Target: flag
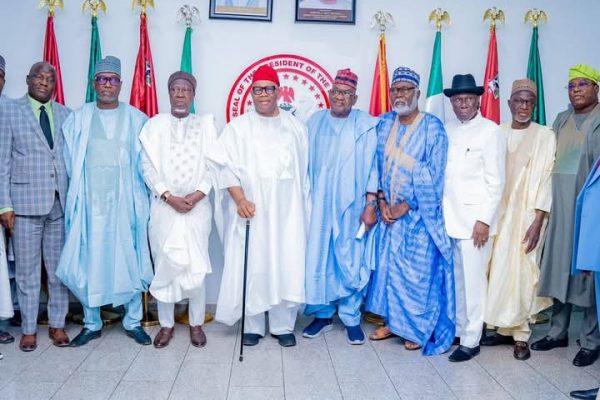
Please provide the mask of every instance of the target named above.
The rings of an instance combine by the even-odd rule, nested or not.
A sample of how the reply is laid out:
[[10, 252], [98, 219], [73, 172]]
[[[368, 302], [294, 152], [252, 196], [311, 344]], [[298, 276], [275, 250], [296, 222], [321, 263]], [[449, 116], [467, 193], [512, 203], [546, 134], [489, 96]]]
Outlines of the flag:
[[527, 71], [527, 78], [531, 79], [536, 84], [537, 90], [537, 104], [532, 117], [532, 121], [542, 125], [546, 125], [545, 103], [544, 98], [544, 93], [542, 71], [538, 45], [538, 28], [536, 25], [533, 29], [530, 47], [529, 57]]
[[49, 13], [47, 19], [43, 55], [43, 61], [53, 65], [56, 71], [56, 83], [53, 96], [54, 100], [59, 103], [64, 105], [64, 97], [59, 56], [57, 43], [54, 30], [54, 18], [53, 13]]
[[99, 34], [97, 22], [97, 16], [92, 16], [91, 21], [92, 28], [91, 33], [91, 38], [90, 51], [88, 71], [88, 81], [86, 95], [86, 102], [92, 102], [96, 100], [96, 93], [94, 89], [93, 83], [95, 74], [95, 66], [97, 62], [102, 59], [100, 39]]
[[130, 104], [145, 113], [150, 117], [155, 116], [158, 112], [157, 99], [151, 50], [147, 28], [147, 20], [146, 13], [142, 12], [140, 16], [140, 43], [135, 67], [130, 99]]
[[370, 114], [374, 116], [378, 116], [391, 110], [391, 105], [389, 95], [389, 77], [387, 68], [386, 53], [385, 34], [382, 32], [380, 36], [379, 45], [379, 49], [374, 74], [369, 110]]
[[[180, 68], [181, 71], [186, 72], [192, 74], [192, 64], [191, 41], [191, 37], [193, 31], [191, 27], [187, 27], [185, 34], [182, 53]], [[192, 103], [190, 109], [190, 113], [195, 113], [194, 101]]]
[[500, 122], [500, 107], [499, 90], [498, 67], [497, 46], [495, 25], [490, 28], [490, 35], [486, 68], [484, 78], [484, 91], [481, 106], [481, 114], [482, 116], [499, 124]]
[[438, 117], [443, 123], [445, 120], [443, 86], [443, 78], [441, 60], [441, 32], [437, 31], [436, 33], [433, 50], [432, 61], [430, 71], [425, 110], [430, 113]]

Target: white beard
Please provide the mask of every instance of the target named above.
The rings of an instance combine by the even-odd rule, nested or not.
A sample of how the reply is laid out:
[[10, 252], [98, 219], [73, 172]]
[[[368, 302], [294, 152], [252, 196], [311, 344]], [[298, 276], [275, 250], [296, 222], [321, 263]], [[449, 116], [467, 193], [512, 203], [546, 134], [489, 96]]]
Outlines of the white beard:
[[394, 106], [394, 110], [399, 116], [403, 117], [408, 115], [412, 113], [417, 108], [418, 104], [418, 100], [417, 96], [414, 96], [410, 104], [406, 105], [402, 105], [395, 103]]

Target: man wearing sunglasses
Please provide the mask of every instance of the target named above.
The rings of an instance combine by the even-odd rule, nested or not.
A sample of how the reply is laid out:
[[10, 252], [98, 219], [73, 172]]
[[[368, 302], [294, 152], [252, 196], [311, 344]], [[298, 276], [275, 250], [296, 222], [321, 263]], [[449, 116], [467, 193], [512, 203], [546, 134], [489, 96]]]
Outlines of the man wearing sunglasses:
[[42, 256], [48, 279], [48, 295], [49, 335], [54, 345], [61, 347], [69, 345], [69, 339], [64, 329], [65, 319], [68, 309], [68, 289], [54, 276], [64, 240], [64, 210], [67, 187], [67, 176], [63, 159], [63, 134], [62, 125], [71, 111], [52, 100], [56, 83], [56, 72], [53, 66], [44, 62], [38, 62], [32, 66], [26, 79], [28, 93], [20, 99], [3, 102], [0, 106], [0, 222], [12, 235], [15, 254], [15, 274], [17, 293], [22, 319], [22, 336], [18, 347], [23, 351], [28, 352], [37, 349], [37, 324], [41, 278]]
[[232, 120], [225, 128], [208, 156], [215, 170], [218, 185], [217, 202], [221, 204], [223, 215], [214, 217], [218, 220], [223, 220], [224, 266], [215, 319], [231, 326], [241, 317], [245, 234], [245, 224], [248, 219], [251, 225], [249, 239], [247, 271], [247, 290], [245, 330], [243, 342], [246, 347], [256, 345], [265, 334], [265, 312], [269, 312], [269, 330], [283, 348], [297, 344], [293, 332], [298, 309], [305, 299], [304, 280], [308, 211], [308, 178], [307, 174], [308, 148], [306, 127], [292, 115], [279, 109], [278, 102], [280, 82], [277, 73], [272, 67], [266, 65], [258, 68], [252, 77], [251, 96], [254, 109]]
[[558, 347], [567, 347], [569, 343], [567, 333], [569, 328], [573, 304], [584, 308], [584, 319], [581, 327], [579, 340], [581, 348], [573, 360], [574, 366], [586, 366], [595, 362], [600, 352], [600, 338], [594, 293], [593, 277], [585, 274], [570, 275], [573, 246], [573, 232], [576, 196], [582, 188], [586, 178], [600, 153], [600, 107], [598, 103], [600, 72], [591, 66], [579, 64], [570, 69], [567, 89], [570, 102], [569, 109], [559, 114], [553, 124], [553, 128], [557, 135], [557, 148], [555, 165], [552, 171], [552, 210], [550, 214], [547, 237], [542, 254], [539, 295], [554, 298], [550, 329], [545, 337], [531, 345], [531, 350], [546, 351]]
[[66, 241], [56, 275], [64, 282], [83, 305], [84, 315], [84, 327], [71, 343], [73, 347], [82, 346], [101, 336], [102, 323], [100, 307], [108, 304], [125, 306], [123, 325], [127, 335], [140, 344], [147, 345], [152, 342], [140, 325], [142, 314], [141, 292], [147, 290], [153, 276], [148, 245], [147, 226], [149, 215], [149, 202], [147, 190], [143, 180], [141, 164], [141, 146], [138, 136], [147, 118], [143, 113], [124, 103], [120, 103], [118, 98], [121, 88], [121, 61], [111, 55], [96, 63], [95, 69], [94, 88], [97, 96], [96, 103], [88, 103], [73, 113], [63, 125], [65, 136], [65, 163], [70, 180], [65, 210], [66, 228]]
[[308, 121], [309, 147], [309, 178], [311, 185], [311, 209], [306, 264], [306, 303], [305, 314], [314, 316], [314, 320], [303, 331], [303, 337], [314, 338], [332, 329], [332, 318], [336, 311], [346, 329], [347, 341], [351, 344], [364, 344], [365, 337], [360, 325], [364, 290], [369, 280], [370, 270], [364, 254], [367, 235], [356, 239], [358, 229], [369, 230], [376, 222], [377, 171], [375, 163], [377, 119], [362, 111], [353, 108], [357, 100], [356, 93], [358, 78], [349, 68], [338, 71], [329, 94], [330, 109], [316, 112]]

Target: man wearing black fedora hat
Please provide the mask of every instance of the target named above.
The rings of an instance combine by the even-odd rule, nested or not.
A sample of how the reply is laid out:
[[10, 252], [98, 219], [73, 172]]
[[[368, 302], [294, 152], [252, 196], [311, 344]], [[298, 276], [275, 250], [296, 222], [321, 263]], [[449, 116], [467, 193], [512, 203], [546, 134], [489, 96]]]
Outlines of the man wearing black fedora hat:
[[491, 237], [495, 235], [498, 210], [504, 185], [506, 142], [501, 130], [495, 123], [482, 117], [479, 112], [479, 98], [484, 91], [484, 87], [476, 85], [474, 77], [470, 74], [454, 76], [451, 88], [444, 90], [444, 94], [449, 98], [458, 121], [451, 122], [446, 125], [449, 142], [443, 199], [444, 217], [448, 235], [454, 239], [454, 265], [456, 296], [456, 334], [460, 339], [460, 346], [450, 355], [449, 360], [454, 362], [467, 361], [479, 353], [479, 342], [481, 338], [487, 292], [486, 268], [492, 247]]

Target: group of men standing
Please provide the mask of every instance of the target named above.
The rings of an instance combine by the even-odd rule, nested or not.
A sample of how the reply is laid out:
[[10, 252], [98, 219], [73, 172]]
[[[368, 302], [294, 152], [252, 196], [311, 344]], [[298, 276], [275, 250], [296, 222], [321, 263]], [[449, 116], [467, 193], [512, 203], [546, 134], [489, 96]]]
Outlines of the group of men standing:
[[[573, 303], [586, 309], [576, 365], [590, 365], [598, 357], [600, 343], [592, 277], [588, 273], [571, 275], [571, 267], [587, 270], [599, 268], [586, 230], [598, 229], [588, 225], [591, 195], [575, 199], [582, 189], [593, 191], [600, 150], [600, 109], [598, 105], [599, 71], [582, 64], [570, 69], [568, 90], [571, 107], [559, 115], [552, 130], [531, 122], [537, 96], [536, 84], [526, 79], [514, 81], [508, 103], [513, 120], [500, 126], [480, 116], [479, 99], [484, 90], [470, 74], [456, 75], [444, 93], [449, 99], [457, 120], [444, 125], [436, 116], [418, 110], [420, 76], [406, 66], [395, 69], [390, 90], [393, 111], [376, 118], [356, 109], [358, 78], [349, 68], [338, 71], [329, 93], [330, 109], [316, 112], [306, 125], [278, 108], [279, 80], [276, 70], [264, 65], [254, 72], [251, 90], [254, 111], [231, 120], [218, 138], [213, 117], [189, 114], [197, 83], [192, 75], [177, 71], [168, 80], [171, 112], [150, 118], [118, 100], [121, 84], [120, 60], [109, 56], [97, 63], [94, 84], [98, 100], [72, 112], [51, 100], [55, 82], [55, 69], [46, 63], [35, 63], [27, 76], [28, 94], [15, 101], [0, 100], [0, 222], [11, 235], [15, 251], [17, 294], [23, 319], [20, 349], [35, 350], [42, 258], [48, 277], [50, 336], [56, 346], [81, 346], [102, 335], [101, 305], [125, 305], [124, 329], [140, 344], [152, 343], [141, 327], [141, 292], [149, 290], [157, 300], [161, 327], [153, 345], [165, 348], [173, 335], [174, 303], [189, 298], [190, 340], [196, 346], [204, 346], [205, 277], [211, 270], [208, 243], [214, 210], [207, 196], [215, 188], [214, 218], [223, 242], [225, 261], [215, 319], [233, 325], [242, 315], [244, 243], [248, 241], [244, 345], [256, 345], [265, 334], [265, 312], [269, 312], [269, 331], [283, 347], [295, 345], [294, 324], [301, 304], [313, 319], [301, 334], [311, 339], [331, 329], [336, 311], [352, 344], [364, 344], [365, 336], [360, 324], [362, 307], [383, 317], [385, 324], [370, 335], [371, 341], [400, 336], [408, 350], [422, 349], [423, 354], [443, 354], [459, 339], [449, 361], [467, 361], [479, 353], [481, 345], [514, 344], [514, 356], [521, 361], [529, 358], [530, 323], [537, 312], [554, 304], [549, 335], [531, 346], [535, 351], [568, 345], [567, 332]], [[68, 289], [83, 303], [85, 327], [71, 343], [63, 328], [68, 305]], [[484, 323], [497, 328], [496, 335], [481, 338]], [[0, 341], [7, 342], [13, 337], [0, 331]], [[0, 63], [0, 91], [6, 67]], [[243, 225], [251, 224], [249, 238]]]

